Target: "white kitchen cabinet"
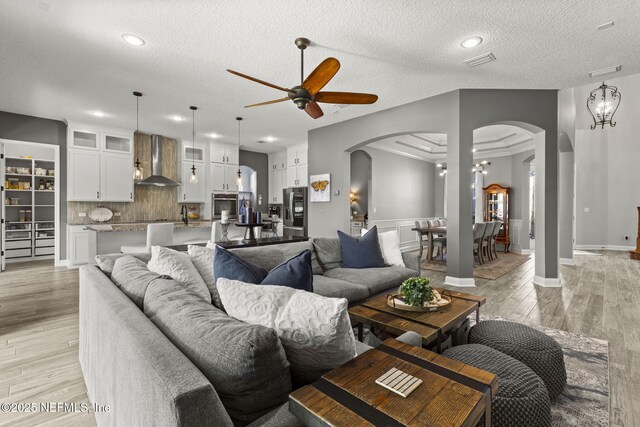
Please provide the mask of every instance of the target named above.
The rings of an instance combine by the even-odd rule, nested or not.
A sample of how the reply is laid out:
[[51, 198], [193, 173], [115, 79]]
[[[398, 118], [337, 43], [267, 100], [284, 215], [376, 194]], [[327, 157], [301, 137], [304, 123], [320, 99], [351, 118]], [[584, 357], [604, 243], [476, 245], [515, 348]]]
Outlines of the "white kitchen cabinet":
[[68, 139], [69, 143], [67, 173], [67, 201], [76, 201], [132, 202], [134, 194], [133, 187], [133, 131], [69, 122]]
[[89, 261], [89, 233], [83, 225], [70, 225], [68, 228], [68, 251], [67, 255], [70, 265], [74, 265], [87, 264]]
[[283, 190], [285, 187], [285, 174], [288, 172], [285, 170], [280, 169], [276, 170], [269, 171], [269, 204], [283, 204]]
[[69, 148], [72, 149], [78, 148], [79, 149], [96, 150], [96, 151], [100, 149], [99, 140], [99, 135], [97, 131], [93, 130], [89, 127], [80, 127], [80, 126], [76, 128], [70, 127], [68, 131]]
[[198, 178], [198, 183], [191, 183], [190, 179], [192, 172], [191, 168], [193, 164], [191, 161], [182, 161], [182, 183], [180, 189], [178, 203], [206, 203], [206, 183], [204, 167], [200, 164], [196, 163], [196, 174]]
[[307, 144], [303, 144], [287, 148], [287, 166], [289, 167], [301, 165], [306, 165], [308, 162], [307, 148]]
[[291, 166], [287, 168], [287, 187], [306, 187], [308, 184], [308, 178], [307, 174], [308, 166], [306, 165], [300, 165], [296, 166]]
[[100, 200], [114, 202], [133, 202], [134, 183], [132, 178], [133, 170], [132, 156], [105, 152], [101, 154], [100, 177]]
[[110, 132], [100, 132], [101, 139], [102, 151], [107, 152], [122, 154], [133, 154], [133, 136], [122, 133]]
[[233, 165], [217, 163], [211, 163], [211, 168], [212, 190], [215, 192], [237, 192], [238, 190], [237, 177], [238, 165]]
[[211, 162], [227, 164], [235, 165], [239, 165], [239, 150], [238, 146], [230, 144], [220, 143], [212, 143], [210, 153], [210, 160]]
[[[67, 201], [96, 201], [100, 200], [100, 153], [97, 151], [75, 149], [69, 150], [68, 161], [67, 196]], [[131, 179], [131, 173], [128, 178]]]
[[278, 152], [269, 154], [269, 171], [278, 170], [286, 170], [287, 166], [287, 155], [285, 151]]
[[194, 145], [191, 141], [182, 140], [182, 161], [186, 162], [195, 163], [205, 163], [205, 144], [196, 142]]

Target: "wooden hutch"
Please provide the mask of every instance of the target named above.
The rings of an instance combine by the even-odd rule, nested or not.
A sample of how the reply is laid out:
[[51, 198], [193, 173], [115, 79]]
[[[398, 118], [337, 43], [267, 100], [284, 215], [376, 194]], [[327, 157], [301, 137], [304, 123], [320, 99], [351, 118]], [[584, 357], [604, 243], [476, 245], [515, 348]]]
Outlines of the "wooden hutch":
[[504, 187], [498, 184], [492, 184], [483, 188], [484, 210], [484, 222], [498, 221], [502, 221], [502, 225], [495, 243], [504, 245], [504, 251], [508, 253], [510, 244], [509, 223], [509, 199], [510, 187]]

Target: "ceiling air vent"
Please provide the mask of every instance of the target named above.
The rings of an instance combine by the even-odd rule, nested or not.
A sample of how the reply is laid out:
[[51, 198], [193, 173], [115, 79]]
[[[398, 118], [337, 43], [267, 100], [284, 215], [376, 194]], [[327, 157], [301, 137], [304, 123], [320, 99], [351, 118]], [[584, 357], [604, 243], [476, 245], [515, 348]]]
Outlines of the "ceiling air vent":
[[477, 66], [496, 60], [496, 58], [490, 51], [489, 53], [478, 56], [464, 61], [464, 62], [469, 68]]

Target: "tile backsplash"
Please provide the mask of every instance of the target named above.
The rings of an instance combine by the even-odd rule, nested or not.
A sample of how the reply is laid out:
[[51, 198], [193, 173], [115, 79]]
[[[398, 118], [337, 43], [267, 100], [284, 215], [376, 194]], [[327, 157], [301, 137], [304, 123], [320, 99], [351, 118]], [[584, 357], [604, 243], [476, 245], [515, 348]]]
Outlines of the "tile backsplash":
[[[180, 206], [178, 202], [178, 188], [172, 187], [134, 186], [134, 202], [67, 202], [67, 222], [71, 224], [88, 224], [94, 222], [88, 218], [89, 212], [96, 207], [103, 206], [115, 212], [120, 212], [120, 217], [114, 216], [110, 222], [128, 222], [162, 220], [171, 220], [178, 221], [180, 217]], [[178, 151], [178, 144], [176, 140], [164, 137], [162, 143], [163, 165], [163, 175], [169, 178], [179, 182], [177, 166]], [[143, 170], [143, 179], [151, 175], [151, 135], [136, 133], [134, 137], [134, 159], [139, 159]], [[84, 217], [79, 216], [80, 213], [87, 213]]]

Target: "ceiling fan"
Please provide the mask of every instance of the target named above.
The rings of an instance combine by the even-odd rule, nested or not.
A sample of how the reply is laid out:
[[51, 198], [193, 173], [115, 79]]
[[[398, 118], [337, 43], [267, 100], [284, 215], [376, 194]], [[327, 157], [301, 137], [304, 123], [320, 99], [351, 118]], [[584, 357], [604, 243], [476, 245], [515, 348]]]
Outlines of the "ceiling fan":
[[245, 108], [267, 105], [292, 100], [299, 109], [304, 109], [312, 118], [317, 119], [324, 114], [318, 103], [348, 104], [371, 104], [377, 102], [378, 96], [373, 94], [345, 92], [319, 92], [335, 75], [340, 67], [340, 63], [337, 59], [330, 57], [321, 62], [305, 80], [304, 75], [304, 50], [310, 45], [310, 40], [305, 38], [296, 38], [295, 43], [301, 52], [301, 84], [288, 89], [229, 69], [226, 70], [233, 74], [287, 93], [287, 97], [245, 106]]

